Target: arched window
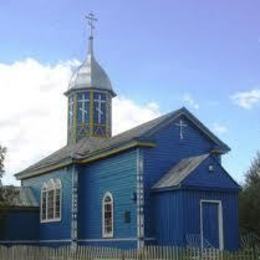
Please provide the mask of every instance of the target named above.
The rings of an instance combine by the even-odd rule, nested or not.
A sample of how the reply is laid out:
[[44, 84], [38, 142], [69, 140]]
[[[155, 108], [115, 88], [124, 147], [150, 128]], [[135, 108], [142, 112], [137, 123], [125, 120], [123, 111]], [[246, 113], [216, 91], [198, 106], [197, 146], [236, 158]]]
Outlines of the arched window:
[[46, 183], [44, 183], [41, 193], [41, 222], [49, 222], [60, 221], [61, 219], [61, 197], [62, 187], [61, 182], [59, 179], [53, 180], [55, 179], [51, 179]]
[[102, 223], [103, 237], [113, 237], [113, 198], [111, 193], [109, 192], [108, 192], [104, 195], [102, 205]]

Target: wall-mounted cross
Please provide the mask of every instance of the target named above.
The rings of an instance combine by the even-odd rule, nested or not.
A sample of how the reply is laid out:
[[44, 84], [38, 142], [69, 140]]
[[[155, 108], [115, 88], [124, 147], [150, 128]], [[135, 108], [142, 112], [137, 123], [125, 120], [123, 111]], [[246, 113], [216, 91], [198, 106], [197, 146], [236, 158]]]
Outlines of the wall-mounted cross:
[[98, 21], [97, 17], [96, 19], [95, 16], [92, 12], [90, 13], [84, 17], [88, 20], [88, 24], [90, 27], [90, 37], [93, 37], [93, 32], [95, 28], [95, 27], [94, 23]]
[[180, 139], [183, 140], [184, 138], [184, 128], [188, 126], [182, 121], [184, 120], [180, 119], [179, 123], [176, 123], [176, 127], [177, 125], [180, 129], [179, 133], [180, 135]]

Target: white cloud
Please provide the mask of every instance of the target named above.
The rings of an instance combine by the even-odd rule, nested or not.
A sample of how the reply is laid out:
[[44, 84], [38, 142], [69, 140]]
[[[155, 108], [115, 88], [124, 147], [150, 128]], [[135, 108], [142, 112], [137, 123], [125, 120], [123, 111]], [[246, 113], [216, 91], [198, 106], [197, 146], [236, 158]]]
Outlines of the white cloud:
[[183, 101], [184, 105], [187, 105], [194, 109], [198, 110], [200, 106], [199, 105], [194, 99], [191, 94], [185, 93], [187, 94], [184, 94], [182, 98], [182, 103]]
[[213, 132], [214, 132], [219, 135], [222, 135], [228, 132], [228, 128], [224, 125], [219, 123], [214, 123], [213, 126]]
[[[22, 61], [13, 63], [12, 65], [0, 64], [0, 88], [1, 92], [0, 109], [0, 143], [8, 148], [6, 163], [6, 175], [4, 179], [5, 183], [16, 183], [11, 174], [21, 170], [64, 145], [66, 142], [66, 122], [67, 118], [66, 97], [62, 94], [66, 91], [71, 74], [74, 67], [80, 63], [76, 60], [62, 62], [52, 66], [43, 64], [33, 59], [27, 59]], [[158, 104], [151, 103], [140, 105], [124, 97], [118, 97], [114, 99], [113, 110], [113, 134], [118, 133], [144, 122], [154, 118], [160, 115]]]
[[142, 123], [150, 120], [160, 115], [159, 108], [157, 104], [152, 102], [147, 104], [141, 105], [136, 104], [135, 102], [131, 100], [124, 97], [116, 97], [113, 102], [113, 134], [116, 134], [138, 125]]
[[255, 105], [260, 103], [260, 88], [256, 88], [249, 91], [235, 93], [231, 98], [232, 98], [233, 102], [241, 107], [246, 109], [250, 109], [254, 107]]

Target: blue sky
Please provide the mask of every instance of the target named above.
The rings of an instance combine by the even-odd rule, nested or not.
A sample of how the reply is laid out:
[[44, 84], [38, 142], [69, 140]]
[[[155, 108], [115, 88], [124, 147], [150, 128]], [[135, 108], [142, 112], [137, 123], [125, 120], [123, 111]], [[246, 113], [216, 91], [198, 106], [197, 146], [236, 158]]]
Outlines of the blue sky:
[[64, 0], [42, 1], [24, 0], [20, 1], [4, 0], [0, 2], [0, 29], [1, 33], [0, 50], [0, 63], [8, 65], [30, 58], [34, 59], [43, 64], [53, 66], [61, 62], [75, 59], [82, 60], [86, 54], [88, 31], [84, 15], [93, 10], [99, 19], [95, 36], [95, 52], [98, 59], [106, 69], [118, 94], [132, 100], [140, 105], [155, 102], [159, 107], [160, 113], [165, 113], [185, 105], [233, 149], [224, 159], [224, 165], [238, 181], [242, 181], [244, 172], [248, 167], [257, 149], [260, 149], [260, 18], [259, 14], [260, 4], [258, 0], [245, 1], [241, 0], [196, 1], [192, 0], [133, 0], [129, 1], [115, 0], [106, 1], [96, 0]]

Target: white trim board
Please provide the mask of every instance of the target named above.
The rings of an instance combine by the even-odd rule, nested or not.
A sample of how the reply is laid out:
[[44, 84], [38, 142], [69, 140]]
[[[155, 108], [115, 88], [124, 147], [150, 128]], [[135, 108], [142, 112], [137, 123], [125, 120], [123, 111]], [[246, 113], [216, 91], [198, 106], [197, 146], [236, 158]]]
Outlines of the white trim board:
[[220, 250], [224, 250], [224, 239], [223, 222], [223, 212], [222, 201], [220, 200], [207, 200], [204, 199], [200, 200], [200, 230], [201, 246], [202, 250], [204, 246], [203, 235], [203, 203], [208, 203], [217, 204], [218, 206], [218, 216], [219, 234], [219, 248]]
[[55, 242], [56, 244], [56, 242], [60, 243], [67, 242], [71, 242], [71, 240], [69, 239], [64, 239], [62, 240], [8, 240], [0, 241], [0, 244], [17, 244], [22, 243], [20, 244], [34, 243], [38, 244], [43, 243], [51, 243]]
[[108, 242], [123, 241], [137, 241], [137, 238], [133, 238], [129, 237], [131, 238], [115, 238], [99, 239], [79, 239], [78, 242]]
[[[10, 240], [0, 241], [0, 244], [5, 244], [9, 243], [9, 244], [28, 243], [51, 243], [56, 242], [60, 243], [67, 242], [72, 242], [72, 240], [70, 239], [64, 239], [60, 240], [19, 240], [13, 241], [15, 240]], [[127, 238], [119, 238], [95, 239], [79, 239], [76, 241], [81, 242], [107, 242], [126, 241], [137, 241], [137, 238], [135, 237], [129, 237]], [[156, 238], [152, 237], [148, 237], [143, 240], [148, 241], [156, 240]]]
[[[115, 238], [99, 239], [82, 239], [76, 240], [79, 242], [106, 242], [123, 241], [136, 241], [139, 239], [136, 237], [129, 237], [127, 238]], [[149, 241], [156, 240], [156, 239], [152, 237], [149, 237], [144, 239], [145, 241]]]

